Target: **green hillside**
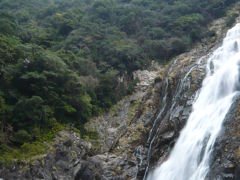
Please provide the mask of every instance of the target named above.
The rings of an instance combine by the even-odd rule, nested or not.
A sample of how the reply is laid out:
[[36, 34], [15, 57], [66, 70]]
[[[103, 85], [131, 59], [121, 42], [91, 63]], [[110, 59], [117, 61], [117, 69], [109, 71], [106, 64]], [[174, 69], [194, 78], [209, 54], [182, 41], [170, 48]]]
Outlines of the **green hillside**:
[[[225, 15], [227, 8], [238, 0], [40, 0], [0, 0], [0, 125], [1, 129], [0, 136], [0, 153], [10, 152], [16, 148], [29, 146], [53, 137], [56, 131], [66, 125], [72, 124], [83, 132], [82, 126], [90, 118], [107, 110], [124, 96], [132, 93], [135, 82], [132, 78], [132, 72], [138, 69], [145, 69], [154, 60], [161, 64], [165, 64], [173, 57], [190, 49], [194, 43], [200, 41], [204, 37], [210, 37], [216, 34], [212, 31], [207, 31], [206, 27], [208, 23], [215, 19]], [[127, 82], [119, 82], [117, 77], [123, 76], [127, 77]], [[233, 16], [229, 21], [229, 26], [235, 21]]]

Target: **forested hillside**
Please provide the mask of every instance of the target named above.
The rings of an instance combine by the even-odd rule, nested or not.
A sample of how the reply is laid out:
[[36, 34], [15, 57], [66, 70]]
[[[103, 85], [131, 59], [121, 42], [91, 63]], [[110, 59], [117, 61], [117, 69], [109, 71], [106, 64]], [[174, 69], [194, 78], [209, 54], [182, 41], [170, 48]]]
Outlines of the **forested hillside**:
[[[65, 125], [72, 124], [77, 128], [82, 130], [82, 126], [88, 119], [105, 111], [124, 96], [132, 92], [135, 82], [131, 77], [133, 70], [146, 68], [154, 60], [162, 64], [167, 63], [172, 57], [190, 49], [196, 41], [201, 41], [202, 37], [215, 36], [215, 31], [207, 31], [206, 27], [208, 23], [215, 19], [225, 15], [226, 8], [238, 0], [40, 0], [0, 0], [0, 125], [1, 129], [0, 136], [0, 152], [3, 156], [11, 158], [8, 153], [14, 151], [16, 157], [32, 148], [41, 149], [41, 142], [53, 137], [55, 133]], [[119, 81], [119, 77], [124, 75], [128, 78], [127, 83]], [[234, 21], [234, 14], [229, 20], [227, 25], [231, 25]], [[21, 147], [21, 152], [12, 149]]]

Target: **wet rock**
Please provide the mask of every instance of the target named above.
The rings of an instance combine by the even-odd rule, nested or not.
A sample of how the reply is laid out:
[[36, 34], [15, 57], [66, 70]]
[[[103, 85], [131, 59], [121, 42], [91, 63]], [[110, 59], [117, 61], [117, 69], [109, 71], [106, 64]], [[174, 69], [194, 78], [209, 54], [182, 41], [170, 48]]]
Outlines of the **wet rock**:
[[235, 170], [234, 176], [236, 180], [240, 179], [240, 165], [238, 164]]
[[192, 107], [187, 107], [185, 108], [184, 109], [182, 115], [183, 116], [189, 116], [192, 110]]
[[177, 106], [173, 112], [171, 118], [179, 118], [179, 117], [183, 110], [183, 106]]
[[79, 166], [79, 169], [74, 170], [76, 171], [74, 178], [74, 180], [86, 180], [84, 179], [93, 180], [94, 178], [92, 171], [89, 169], [89, 164], [88, 162], [84, 162], [80, 165], [82, 166]]
[[168, 132], [164, 134], [163, 134], [162, 138], [165, 140], [169, 140], [173, 138], [175, 134], [175, 133], [173, 130], [172, 132]]
[[209, 175], [210, 177], [219, 176], [223, 179], [226, 180], [224, 179], [238, 180], [239, 178], [239, 164], [240, 160], [239, 151], [239, 141], [237, 140], [240, 136], [239, 131], [240, 133], [240, 114], [239, 110], [240, 104], [240, 95], [238, 95], [235, 99], [230, 110], [225, 119], [223, 128], [219, 136], [216, 141], [210, 170]]
[[147, 128], [148, 124], [149, 126], [152, 120], [151, 118], [153, 117], [153, 113], [152, 112], [148, 112], [150, 113], [145, 114], [143, 118], [145, 128], [146, 126]]
[[68, 156], [68, 152], [61, 147], [58, 147], [56, 150], [55, 160], [57, 161], [61, 160], [66, 161], [68, 161], [69, 157]]
[[66, 140], [63, 144], [68, 147], [72, 146], [72, 142], [73, 143], [71, 139], [67, 139], [69, 140]]

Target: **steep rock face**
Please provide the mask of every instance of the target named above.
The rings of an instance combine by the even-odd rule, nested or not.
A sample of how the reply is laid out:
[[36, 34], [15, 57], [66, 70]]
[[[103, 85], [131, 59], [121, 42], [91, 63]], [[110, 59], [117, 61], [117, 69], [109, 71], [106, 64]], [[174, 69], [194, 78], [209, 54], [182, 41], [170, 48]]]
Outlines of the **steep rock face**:
[[215, 150], [212, 157], [211, 165], [211, 169], [208, 178], [209, 180], [212, 179], [229, 180], [240, 179], [240, 93], [235, 99], [235, 100], [228, 114], [225, 119], [222, 131], [216, 141], [215, 146]]
[[[179, 56], [168, 65], [159, 69], [157, 76], [153, 85], [148, 85], [148, 89], [143, 88], [144, 90], [124, 99], [118, 106], [116, 115], [109, 113], [90, 122], [86, 127], [94, 129], [103, 137], [106, 137], [105, 141], [101, 138], [104, 145], [100, 152], [107, 154], [113, 158], [109, 162], [119, 162], [111, 166], [104, 166], [105, 176], [109, 179], [116, 177], [116, 172], [124, 179], [141, 179], [144, 177], [147, 167], [153, 167], [157, 164], [162, 162], [168, 155], [188, 117], [191, 111], [191, 107], [197, 92], [205, 75], [205, 63], [212, 51], [219, 46], [226, 31], [224, 18], [219, 20], [210, 25], [210, 29], [218, 30], [216, 36], [211, 39], [207, 39], [197, 45], [190, 51]], [[103, 127], [105, 129], [102, 131], [99, 127]]]
[[[226, 31], [225, 24], [225, 19], [220, 19], [209, 26], [216, 31], [216, 36], [210, 39], [207, 39], [197, 45], [190, 51], [179, 56], [168, 65], [159, 69], [154, 84], [148, 84], [148, 88], [143, 88], [135, 94], [126, 98], [116, 106], [115, 112], [111, 112], [90, 122], [87, 126], [90, 130], [95, 130], [100, 134], [101, 140], [103, 145], [100, 150], [100, 154], [93, 157], [104, 162], [103, 176], [108, 179], [116, 178], [129, 179], [142, 179], [148, 170], [158, 164], [164, 161], [168, 155], [188, 117], [191, 111], [191, 107], [198, 90], [201, 86], [202, 81], [205, 75], [205, 67], [206, 61], [213, 50], [219, 46]], [[111, 157], [108, 161], [106, 156]]]
[[[191, 111], [191, 107], [194, 99], [198, 92], [197, 90], [201, 87], [201, 83], [205, 75], [204, 65], [208, 57], [219, 45], [226, 31], [227, 30], [223, 28], [225, 23], [225, 19], [220, 19], [212, 24], [210, 28], [217, 28], [217, 41], [207, 41], [196, 48], [196, 51], [192, 51], [179, 56], [171, 66], [170, 70], [167, 75], [168, 85], [166, 108], [161, 106], [162, 111], [155, 121], [157, 122], [153, 130], [153, 135], [147, 145], [148, 148], [147, 157], [145, 161], [146, 164], [143, 163], [141, 169], [138, 173], [138, 177], [146, 177], [149, 168], [154, 168], [155, 165], [159, 165], [166, 160], [175, 142]], [[225, 120], [224, 127], [216, 143], [214, 153], [212, 159], [210, 172], [208, 176], [209, 179], [239, 179], [239, 137], [239, 102], [237, 98]], [[202, 60], [197, 63], [197, 58]], [[235, 7], [239, 9], [239, 4]], [[162, 86], [166, 87], [166, 83]]]
[[10, 168], [1, 168], [0, 173], [0, 177], [4, 179], [14, 180], [33, 179], [43, 179], [48, 180], [57, 179], [55, 180], [64, 179], [73, 179], [73, 177], [77, 177], [78, 175], [77, 173], [81, 170], [82, 173], [81, 176], [88, 176], [95, 177], [100, 176], [101, 172], [101, 168], [92, 168], [92, 171], [83, 167], [93, 163], [87, 161], [87, 157], [91, 154], [91, 144], [81, 140], [77, 134], [73, 132], [65, 131], [61, 131], [54, 140], [54, 144], [49, 147], [48, 153], [40, 157], [36, 157], [29, 162], [21, 163], [17, 163]]
[[[216, 141], [215, 145], [214, 150], [210, 164], [210, 172], [208, 175], [207, 179], [215, 180], [219, 179], [220, 180], [236, 180], [240, 179], [240, 94], [238, 94], [235, 98], [233, 103], [224, 121], [223, 127]], [[240, 17], [238, 17], [237, 20], [238, 24], [240, 21]], [[239, 9], [239, 3], [236, 8], [237, 9]]]
[[101, 161], [104, 170], [102, 178], [110, 179], [118, 178], [123, 179], [131, 179], [136, 178], [138, 169], [137, 166], [142, 157], [138, 154], [143, 151], [150, 127], [149, 121], [154, 118], [158, 109], [159, 97], [152, 85], [157, 75], [157, 71], [162, 67], [157, 67], [157, 69], [146, 71], [138, 71], [134, 74], [140, 81], [136, 88], [136, 93], [130, 96], [126, 97], [115, 106], [107, 113], [90, 121], [85, 127], [90, 131], [95, 131], [99, 134], [100, 147], [97, 155], [91, 158]]
[[164, 98], [166, 98], [166, 103], [161, 105], [158, 116], [153, 120], [152, 134], [149, 138], [147, 144], [145, 154], [145, 158], [140, 169], [138, 173], [138, 178], [146, 177], [151, 167], [154, 168], [154, 166], [162, 163], [168, 156], [178, 136], [180, 131], [183, 127], [191, 112], [192, 104], [194, 102], [195, 96], [197, 96], [198, 91], [201, 87], [202, 81], [205, 76], [205, 65], [207, 60], [209, 56], [220, 44], [225, 32], [224, 25], [224, 19], [220, 19], [214, 23], [209, 27], [215, 29], [221, 29], [221, 31], [217, 31], [216, 39], [210, 39], [203, 41], [203, 43], [199, 44], [192, 50], [177, 57], [165, 73], [165, 81], [161, 81], [155, 85], [159, 87], [159, 91], [166, 91], [167, 95], [161, 97], [161, 102], [164, 102]]

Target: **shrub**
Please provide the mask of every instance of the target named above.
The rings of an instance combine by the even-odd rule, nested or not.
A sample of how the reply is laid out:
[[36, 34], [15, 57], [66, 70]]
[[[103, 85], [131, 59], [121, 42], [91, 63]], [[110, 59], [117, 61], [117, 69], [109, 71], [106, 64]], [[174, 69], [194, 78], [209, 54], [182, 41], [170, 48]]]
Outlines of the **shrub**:
[[30, 133], [29, 135], [27, 131], [23, 130], [19, 130], [15, 133], [14, 138], [14, 142], [19, 145], [21, 145], [25, 143], [25, 142], [29, 142], [31, 140], [31, 136]]

